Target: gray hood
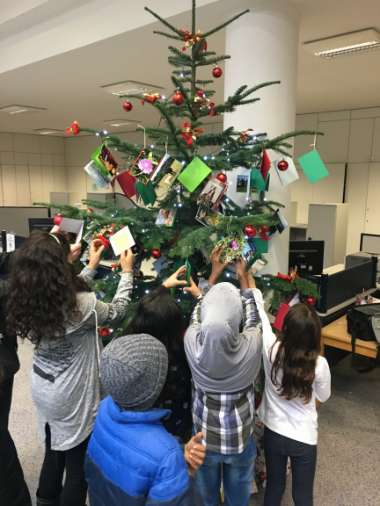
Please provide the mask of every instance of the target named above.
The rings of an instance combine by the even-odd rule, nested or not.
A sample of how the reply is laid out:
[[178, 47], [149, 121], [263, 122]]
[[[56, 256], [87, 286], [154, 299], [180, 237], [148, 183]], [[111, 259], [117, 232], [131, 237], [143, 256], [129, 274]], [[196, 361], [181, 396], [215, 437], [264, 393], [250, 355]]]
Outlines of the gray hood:
[[244, 322], [244, 309], [239, 290], [229, 283], [221, 283], [212, 287], [202, 302], [201, 309], [201, 321], [200, 325], [189, 327], [185, 337], [185, 344], [187, 356], [195, 384], [204, 391], [221, 393], [241, 391], [254, 382], [254, 357], [256, 353], [256, 347], [253, 340], [247, 338], [244, 332], [240, 332], [240, 328]]

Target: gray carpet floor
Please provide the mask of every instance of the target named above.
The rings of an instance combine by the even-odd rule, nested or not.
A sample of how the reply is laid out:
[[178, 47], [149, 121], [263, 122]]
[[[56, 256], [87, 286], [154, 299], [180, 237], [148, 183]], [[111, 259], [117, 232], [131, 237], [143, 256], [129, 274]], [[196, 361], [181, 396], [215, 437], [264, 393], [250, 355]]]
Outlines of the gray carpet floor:
[[[320, 410], [320, 430], [318, 454], [318, 464], [315, 488], [315, 506], [380, 506], [380, 368], [365, 374], [358, 374], [350, 368], [349, 356], [333, 368], [333, 396]], [[11, 417], [11, 429], [31, 493], [35, 494], [42, 457], [42, 447], [37, 431], [36, 414], [30, 398], [30, 377], [32, 346], [24, 342], [20, 347], [21, 370], [16, 377], [13, 406]], [[290, 484], [289, 482], [282, 506], [292, 505]], [[252, 505], [262, 505], [262, 498], [260, 494], [252, 497]]]

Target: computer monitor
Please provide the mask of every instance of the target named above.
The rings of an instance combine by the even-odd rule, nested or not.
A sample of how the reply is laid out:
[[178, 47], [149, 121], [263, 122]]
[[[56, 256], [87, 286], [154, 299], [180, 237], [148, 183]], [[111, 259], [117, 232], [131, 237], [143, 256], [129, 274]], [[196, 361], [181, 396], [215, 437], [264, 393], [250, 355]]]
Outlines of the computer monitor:
[[322, 274], [323, 270], [324, 245], [324, 241], [315, 241], [312, 240], [308, 241], [290, 241], [289, 248], [289, 269], [293, 269], [297, 266], [297, 271], [302, 275], [313, 275]]
[[40, 230], [49, 232], [52, 228], [54, 224], [53, 218], [29, 218], [29, 234], [34, 230]]

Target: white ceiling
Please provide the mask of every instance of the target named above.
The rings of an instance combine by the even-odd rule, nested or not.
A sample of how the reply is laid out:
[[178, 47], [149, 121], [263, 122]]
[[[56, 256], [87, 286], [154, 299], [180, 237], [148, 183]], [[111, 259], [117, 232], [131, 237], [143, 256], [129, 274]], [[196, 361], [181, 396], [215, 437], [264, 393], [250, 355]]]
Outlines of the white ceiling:
[[[42, 61], [0, 75], [0, 107], [10, 104], [34, 105], [47, 108], [46, 112], [12, 116], [0, 114], [0, 131], [32, 132], [36, 129], [44, 127], [62, 129], [74, 119], [78, 119], [83, 126], [104, 127], [104, 119], [129, 118], [138, 120], [145, 124], [157, 124], [158, 116], [152, 117], [150, 107], [136, 104], [132, 112], [126, 113], [121, 109], [119, 100], [100, 88], [104, 84], [130, 79], [160, 84], [171, 92], [170, 71], [167, 61], [167, 39], [151, 34], [156, 24], [151, 25]], [[308, 112], [334, 110], [380, 105], [380, 51], [361, 55], [343, 57], [328, 61], [312, 56], [301, 47], [303, 41], [372, 26], [380, 30], [380, 0], [306, 0], [300, 3], [301, 21], [298, 77], [298, 112]], [[215, 24], [215, 5], [200, 8], [198, 19], [202, 21], [202, 30]], [[224, 33], [218, 33], [209, 42], [209, 47], [223, 53], [224, 45]], [[179, 26], [188, 26], [188, 15], [180, 15], [172, 20]], [[216, 81], [218, 96], [222, 99], [223, 79]]]

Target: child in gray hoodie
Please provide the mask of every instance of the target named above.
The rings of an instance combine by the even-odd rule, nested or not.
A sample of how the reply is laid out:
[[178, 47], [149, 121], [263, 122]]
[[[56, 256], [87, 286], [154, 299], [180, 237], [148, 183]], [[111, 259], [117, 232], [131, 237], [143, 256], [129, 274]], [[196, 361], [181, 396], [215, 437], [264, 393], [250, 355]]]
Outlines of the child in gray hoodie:
[[185, 348], [192, 375], [194, 389], [193, 400], [193, 419], [196, 432], [202, 431], [207, 449], [204, 465], [200, 469], [197, 476], [197, 484], [205, 506], [219, 506], [219, 493], [223, 479], [225, 506], [248, 506], [252, 485], [256, 452], [255, 444], [252, 437], [254, 414], [254, 382], [260, 368], [262, 347], [261, 324], [255, 300], [255, 285], [253, 277], [246, 270], [245, 262], [241, 260], [236, 261], [236, 270], [240, 284], [241, 292], [231, 283], [216, 283], [226, 265], [220, 259], [221, 249], [214, 251], [212, 255], [212, 272], [206, 289], [203, 293], [194, 283], [186, 290], [199, 300], [193, 312], [191, 323], [185, 335]]

